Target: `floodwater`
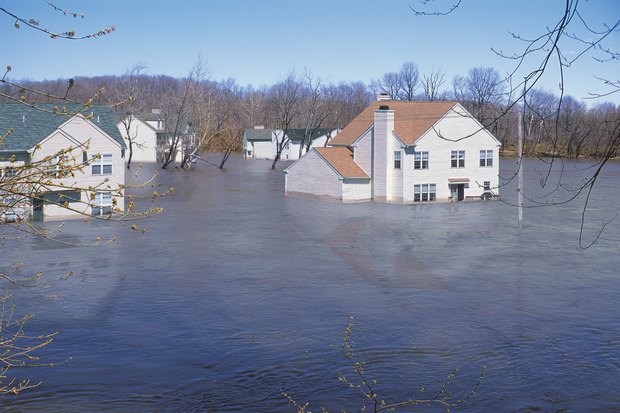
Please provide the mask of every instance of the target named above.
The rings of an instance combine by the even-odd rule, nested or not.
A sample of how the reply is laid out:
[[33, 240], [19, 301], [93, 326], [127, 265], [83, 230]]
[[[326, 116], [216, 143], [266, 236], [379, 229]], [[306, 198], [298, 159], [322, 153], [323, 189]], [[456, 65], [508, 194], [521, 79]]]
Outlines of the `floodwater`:
[[[339, 350], [350, 315], [354, 317], [353, 336], [357, 360], [367, 362], [366, 375], [377, 380], [376, 390], [387, 403], [434, 395], [454, 368], [460, 369], [447, 390], [459, 398], [474, 386], [484, 365], [487, 369], [478, 392], [456, 411], [620, 411], [620, 218], [615, 220], [620, 202], [620, 162], [609, 162], [591, 195], [583, 233], [585, 244], [609, 221], [597, 242], [589, 250], [578, 247], [584, 196], [569, 204], [524, 209], [525, 228], [517, 228], [515, 179], [502, 188], [503, 201], [420, 205], [348, 204], [283, 196], [283, 173], [269, 170], [269, 161], [245, 161], [233, 157], [224, 172], [203, 164], [190, 171], [164, 170], [157, 179], [165, 187], [174, 186], [175, 194], [158, 202], [165, 214], [138, 224], [149, 228], [145, 235], [111, 223], [67, 221], [58, 238], [75, 244], [118, 235], [114, 244], [95, 247], [72, 247], [32, 237], [6, 241], [0, 248], [3, 268], [22, 261], [21, 276], [43, 271], [50, 288], [12, 291], [18, 313], [35, 312], [26, 333], [33, 335], [56, 331], [60, 334], [39, 354], [54, 366], [10, 371], [42, 385], [18, 396], [2, 396], [0, 407], [13, 412], [155, 411], [172, 412], [296, 412], [281, 394], [282, 389], [317, 412], [322, 405], [330, 411], [359, 410], [365, 398], [338, 381], [339, 372], [354, 378]], [[525, 181], [530, 203], [560, 202], [591, 172], [588, 161], [566, 161], [562, 174], [556, 164], [544, 189], [539, 184], [546, 175], [544, 162], [529, 159]], [[515, 169], [515, 159], [501, 159], [501, 174], [507, 180]], [[75, 274], [67, 280], [57, 280], [70, 271]], [[563, 186], [552, 192], [559, 177]]]

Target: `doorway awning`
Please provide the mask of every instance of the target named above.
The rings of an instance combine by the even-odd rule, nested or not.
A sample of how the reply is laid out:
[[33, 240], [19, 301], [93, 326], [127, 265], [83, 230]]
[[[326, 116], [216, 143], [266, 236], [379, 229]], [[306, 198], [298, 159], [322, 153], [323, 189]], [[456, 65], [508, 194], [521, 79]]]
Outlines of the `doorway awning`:
[[471, 179], [467, 178], [448, 178], [449, 185], [450, 184], [462, 184], [469, 183]]

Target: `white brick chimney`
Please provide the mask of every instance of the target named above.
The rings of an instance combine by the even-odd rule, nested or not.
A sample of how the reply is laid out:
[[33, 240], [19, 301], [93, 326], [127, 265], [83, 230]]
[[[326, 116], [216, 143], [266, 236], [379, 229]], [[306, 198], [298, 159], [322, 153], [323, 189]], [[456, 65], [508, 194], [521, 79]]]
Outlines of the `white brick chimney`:
[[381, 201], [389, 201], [391, 190], [392, 161], [393, 151], [392, 138], [394, 127], [394, 111], [389, 109], [389, 105], [382, 105], [374, 113], [373, 142], [373, 158], [372, 177], [373, 199]]

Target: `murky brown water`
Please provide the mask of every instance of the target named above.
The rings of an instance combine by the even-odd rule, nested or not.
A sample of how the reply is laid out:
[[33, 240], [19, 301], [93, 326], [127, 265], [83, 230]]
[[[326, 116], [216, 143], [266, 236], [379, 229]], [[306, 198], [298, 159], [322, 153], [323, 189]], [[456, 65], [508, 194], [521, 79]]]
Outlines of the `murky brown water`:
[[[24, 272], [44, 271], [51, 281], [72, 269], [76, 275], [67, 281], [53, 282], [53, 301], [34, 291], [14, 291], [19, 310], [37, 312], [30, 333], [59, 330], [58, 338], [43, 354], [48, 361], [66, 361], [53, 367], [13, 371], [43, 382], [39, 388], [16, 397], [3, 397], [1, 405], [10, 411], [80, 412], [85, 411], [295, 411], [280, 394], [281, 388], [318, 410], [358, 409], [364, 400], [338, 382], [338, 372], [347, 372], [346, 362], [331, 345], [340, 344], [350, 314], [355, 317], [354, 336], [360, 359], [368, 361], [367, 373], [378, 380], [377, 390], [390, 402], [415, 397], [421, 384], [432, 393], [455, 367], [461, 369], [450, 390], [462, 394], [473, 386], [483, 365], [488, 369], [478, 394], [459, 411], [612, 411], [620, 409], [620, 318], [617, 307], [620, 296], [620, 218], [610, 223], [595, 247], [583, 251], [577, 246], [582, 204], [526, 209], [526, 228], [517, 229], [517, 210], [503, 202], [422, 205], [352, 204], [293, 198], [283, 196], [283, 174], [269, 170], [269, 162], [233, 160], [225, 172], [204, 165], [189, 171], [163, 171], [158, 180], [176, 189], [175, 195], [160, 202], [167, 212], [149, 221], [146, 235], [102, 223], [67, 222], [62, 237], [77, 243], [117, 234], [121, 238], [109, 247], [69, 248], [33, 237], [9, 242], [1, 247], [2, 263], [25, 262]], [[619, 211], [620, 163], [611, 163], [595, 189], [585, 232], [587, 240]], [[578, 183], [587, 162], [567, 162], [563, 182], [569, 187]], [[530, 161], [526, 181], [529, 188], [537, 187], [544, 165]], [[508, 177], [514, 170], [514, 160], [502, 159], [502, 175]], [[517, 200], [510, 183], [501, 193], [508, 204]]]

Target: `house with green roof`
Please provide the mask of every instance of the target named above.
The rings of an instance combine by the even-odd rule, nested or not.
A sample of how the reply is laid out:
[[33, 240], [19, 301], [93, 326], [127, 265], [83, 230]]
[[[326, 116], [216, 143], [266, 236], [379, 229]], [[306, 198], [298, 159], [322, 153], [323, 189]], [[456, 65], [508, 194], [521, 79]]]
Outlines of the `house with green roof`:
[[124, 198], [122, 188], [125, 182], [124, 158], [126, 146], [117, 126], [116, 115], [106, 107], [90, 107], [86, 109], [77, 106], [39, 105], [35, 108], [21, 104], [0, 104], [0, 205], [0, 215], [8, 209], [16, 209], [22, 218], [31, 218], [38, 220], [84, 214], [101, 215], [124, 211]]
[[[278, 129], [267, 129], [262, 126], [254, 126], [254, 128], [245, 130], [243, 139], [244, 149], [244, 157], [247, 159], [274, 159], [277, 154], [277, 146], [278, 142], [282, 142], [283, 136], [283, 131]], [[302, 146], [304, 138], [307, 129], [301, 128], [292, 128], [287, 131], [287, 135], [284, 138], [286, 142], [280, 158], [283, 160], [296, 160], [307, 151]], [[310, 136], [311, 143], [310, 148], [321, 147], [325, 146], [329, 140], [337, 135], [340, 129], [332, 128], [318, 128], [311, 131]]]

